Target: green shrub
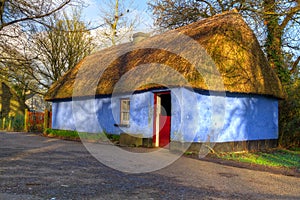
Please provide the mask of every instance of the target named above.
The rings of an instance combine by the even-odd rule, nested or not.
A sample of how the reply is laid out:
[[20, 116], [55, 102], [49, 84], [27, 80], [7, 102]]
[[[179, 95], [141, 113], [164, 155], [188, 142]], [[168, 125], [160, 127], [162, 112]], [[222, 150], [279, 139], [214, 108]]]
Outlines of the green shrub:
[[23, 131], [24, 129], [24, 115], [20, 114], [15, 115], [17, 116], [8, 116], [2, 117], [0, 121], [0, 125], [1, 129], [11, 131]]
[[44, 133], [47, 135], [56, 137], [60, 137], [68, 139], [81, 139], [99, 141], [105, 141], [109, 140], [114, 141], [119, 141], [120, 136], [119, 135], [109, 134], [105, 132], [101, 133], [95, 133], [79, 132], [71, 130], [63, 130], [53, 129], [47, 128]]
[[79, 139], [79, 136], [77, 131], [68, 130], [64, 130], [52, 129], [49, 128], [45, 130], [45, 134], [58, 137], [62, 137], [72, 139]]
[[120, 135], [110, 134], [108, 134], [106, 133], [107, 138], [112, 141], [119, 141], [120, 137]]
[[300, 144], [300, 125], [299, 127], [300, 121], [300, 92], [299, 94], [300, 88], [300, 80], [298, 80], [293, 83], [285, 87], [288, 96], [286, 100], [281, 101], [279, 107], [279, 144], [284, 147], [299, 146]]
[[11, 118], [12, 122], [12, 129], [15, 131], [23, 131], [24, 129], [24, 115], [19, 114], [18, 113], [15, 117]]
[[7, 117], [2, 117], [1, 120], [1, 129], [6, 130], [8, 128], [9, 122], [9, 118]]

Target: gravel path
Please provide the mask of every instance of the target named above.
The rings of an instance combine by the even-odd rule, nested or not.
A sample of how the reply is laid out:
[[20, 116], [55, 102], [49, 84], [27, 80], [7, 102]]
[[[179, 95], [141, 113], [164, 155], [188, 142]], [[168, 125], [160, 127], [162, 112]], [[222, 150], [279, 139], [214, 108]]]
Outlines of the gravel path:
[[0, 199], [24, 200], [47, 199], [51, 200], [70, 199], [300, 199], [300, 178], [238, 168], [182, 157], [166, 168], [151, 173], [137, 174], [128, 174], [111, 169], [102, 164], [91, 155], [80, 142], [76, 142], [51, 139], [31, 134], [5, 133], [0, 132]]

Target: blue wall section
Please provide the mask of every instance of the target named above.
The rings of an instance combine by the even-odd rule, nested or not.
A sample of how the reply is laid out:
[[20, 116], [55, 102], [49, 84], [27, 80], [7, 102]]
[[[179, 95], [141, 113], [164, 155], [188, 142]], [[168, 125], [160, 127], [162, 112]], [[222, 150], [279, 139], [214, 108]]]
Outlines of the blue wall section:
[[[221, 142], [238, 141], [251, 140], [274, 139], [278, 139], [278, 100], [257, 95], [235, 94], [226, 94], [226, 96], [209, 96], [208, 92], [201, 93], [182, 88], [181, 91], [173, 92], [177, 94], [172, 96], [172, 117], [171, 136], [172, 140], [190, 142]], [[218, 102], [224, 103], [224, 107], [218, 106]], [[218, 128], [218, 124], [222, 126]]]
[[71, 130], [76, 130], [75, 125], [72, 113], [72, 105], [71, 101], [67, 101], [65, 102], [53, 102], [52, 105], [52, 128], [56, 129]]
[[[76, 130], [80, 132], [100, 133], [104, 131], [108, 133], [119, 134], [123, 132], [135, 134], [139, 133], [144, 135], [144, 137], [152, 137], [153, 131], [153, 123], [152, 119], [153, 113], [153, 95], [152, 91], [139, 94], [118, 96], [111, 98], [99, 98], [82, 100], [53, 102], [52, 107], [53, 116], [52, 127], [53, 129]], [[116, 125], [120, 124], [120, 98], [130, 98], [130, 127], [119, 127]]]
[[[183, 88], [173, 88], [171, 91], [171, 101], [172, 105], [171, 118], [171, 140], [175, 141], [196, 142], [222, 142], [251, 140], [274, 139], [278, 139], [278, 100], [258, 95], [234, 94], [227, 93], [226, 96], [210, 96], [208, 92], [195, 92], [191, 90]], [[104, 131], [115, 134], [119, 134], [123, 132], [134, 134], [142, 134], [146, 137], [152, 137], [153, 133], [153, 121], [154, 95], [151, 91], [137, 94], [119, 96], [111, 98], [99, 98], [86, 100], [70, 101], [62, 101], [54, 102], [52, 107], [53, 115], [52, 127], [55, 129], [76, 130], [83, 132], [87, 132], [96, 133]], [[120, 123], [120, 98], [130, 98], [130, 127], [119, 127], [115, 125]]]

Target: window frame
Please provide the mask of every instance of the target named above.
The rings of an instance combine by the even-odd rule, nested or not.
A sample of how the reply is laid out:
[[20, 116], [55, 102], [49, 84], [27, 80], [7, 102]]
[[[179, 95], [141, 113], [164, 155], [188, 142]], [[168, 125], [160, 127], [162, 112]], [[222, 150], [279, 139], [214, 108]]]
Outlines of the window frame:
[[[120, 101], [120, 125], [124, 125], [128, 126], [130, 121], [130, 99], [128, 98], [121, 98]], [[123, 102], [128, 102], [128, 109], [126, 108], [125, 110], [123, 106], [124, 105]], [[124, 114], [127, 114], [128, 118], [128, 120], [124, 120]]]

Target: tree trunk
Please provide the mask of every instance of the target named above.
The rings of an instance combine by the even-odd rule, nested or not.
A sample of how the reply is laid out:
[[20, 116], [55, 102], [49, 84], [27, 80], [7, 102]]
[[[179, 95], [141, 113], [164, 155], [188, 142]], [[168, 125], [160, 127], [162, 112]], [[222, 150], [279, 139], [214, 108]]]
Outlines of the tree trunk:
[[265, 49], [266, 51], [267, 57], [271, 66], [277, 73], [279, 77], [283, 84], [289, 80], [289, 77], [287, 73], [287, 69], [284, 66], [284, 57], [282, 49], [282, 39], [283, 31], [280, 25], [279, 18], [279, 17], [276, 10], [277, 8], [276, 4], [277, 6], [276, 0], [264, 0], [263, 5], [263, 17], [265, 25], [266, 25], [267, 33], [265, 45]]
[[115, 44], [116, 46], [116, 39], [115, 41], [117, 34], [117, 28], [119, 17], [119, 0], [116, 0], [115, 5], [115, 12], [114, 21], [112, 25], [112, 37], [111, 39], [113, 47]]

